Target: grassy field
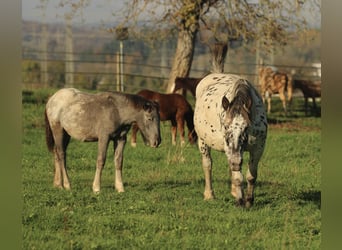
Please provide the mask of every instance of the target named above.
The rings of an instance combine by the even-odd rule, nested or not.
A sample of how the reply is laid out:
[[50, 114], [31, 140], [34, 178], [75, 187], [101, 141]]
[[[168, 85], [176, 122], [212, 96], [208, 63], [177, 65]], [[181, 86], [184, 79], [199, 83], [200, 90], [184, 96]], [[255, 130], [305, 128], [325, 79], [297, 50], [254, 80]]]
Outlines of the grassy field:
[[[213, 184], [217, 199], [210, 201], [203, 201], [204, 182], [200, 156], [196, 146], [187, 145], [183, 149], [179, 146], [171, 146], [170, 140], [169, 123], [161, 124], [163, 143], [157, 150], [143, 146], [140, 136], [137, 148], [132, 148], [128, 142], [125, 149], [123, 176], [126, 193], [116, 193], [113, 187], [114, 176], [113, 159], [113, 148], [109, 148], [107, 161], [103, 174], [101, 194], [93, 195], [91, 188], [95, 170], [97, 143], [83, 143], [72, 140], [68, 150], [68, 169], [73, 191], [56, 190], [52, 187], [54, 170], [52, 154], [47, 151], [44, 138], [43, 99], [35, 103], [29, 97], [23, 104], [22, 181], [23, 210], [22, 214], [23, 234], [23, 249], [320, 249], [321, 243], [321, 166], [320, 162], [321, 140], [321, 117], [304, 117], [300, 109], [302, 103], [300, 99], [295, 102], [295, 111], [292, 116], [284, 117], [280, 112], [276, 112], [269, 117], [270, 123], [266, 149], [259, 166], [259, 174], [256, 191], [255, 205], [248, 210], [235, 207], [230, 191], [227, 164], [224, 154], [213, 151]], [[275, 100], [274, 109], [279, 109]]]

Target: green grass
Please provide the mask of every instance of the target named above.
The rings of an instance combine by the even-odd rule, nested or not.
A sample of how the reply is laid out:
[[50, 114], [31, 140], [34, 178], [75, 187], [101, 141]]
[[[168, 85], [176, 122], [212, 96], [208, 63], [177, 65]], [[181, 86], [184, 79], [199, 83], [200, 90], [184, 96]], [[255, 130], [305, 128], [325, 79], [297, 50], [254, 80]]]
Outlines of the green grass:
[[114, 178], [113, 155], [112, 144], [109, 148], [106, 165], [103, 173], [101, 194], [93, 195], [91, 188], [95, 170], [97, 143], [83, 143], [72, 140], [68, 149], [68, 169], [73, 191], [66, 191], [53, 188], [53, 156], [46, 150], [44, 134], [43, 104], [31, 102], [23, 104], [22, 192], [23, 200], [22, 220], [23, 228], [23, 249], [229, 249], [321, 249], [321, 166], [320, 162], [321, 140], [321, 117], [304, 117], [300, 109], [302, 103], [298, 101], [293, 115], [287, 118], [277, 111], [269, 117], [271, 121], [265, 152], [259, 164], [259, 174], [256, 191], [255, 205], [250, 209], [242, 209], [235, 206], [230, 191], [227, 164], [224, 154], [213, 151], [213, 183], [216, 199], [212, 201], [203, 201], [204, 182], [200, 156], [197, 147], [188, 145], [184, 148], [171, 145], [169, 123], [162, 124], [162, 145], [157, 149], [144, 147], [140, 136], [137, 148], [132, 148], [128, 142], [125, 149], [123, 174], [125, 189], [125, 193], [118, 193], [113, 189]]

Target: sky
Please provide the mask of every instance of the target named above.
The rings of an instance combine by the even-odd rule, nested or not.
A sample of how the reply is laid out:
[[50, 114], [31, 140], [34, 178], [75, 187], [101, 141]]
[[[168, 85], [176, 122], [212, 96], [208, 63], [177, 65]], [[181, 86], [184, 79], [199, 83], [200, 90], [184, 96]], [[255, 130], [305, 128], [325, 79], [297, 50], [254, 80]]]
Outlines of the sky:
[[[89, 6], [83, 10], [82, 18], [77, 16], [74, 21], [81, 23], [97, 23], [109, 21], [113, 21], [112, 10], [120, 10], [124, 6], [122, 1], [118, 0], [114, 1], [108, 0], [91, 0]], [[22, 0], [22, 20], [29, 21], [42, 21], [42, 10], [36, 7], [40, 4], [40, 0]], [[46, 21], [49, 22], [63, 21], [65, 11], [67, 10], [57, 6], [60, 0], [50, 0], [47, 6], [46, 17]]]
[[[120, 0], [90, 0], [90, 4], [87, 8], [83, 9], [83, 18], [79, 17], [74, 18], [74, 23], [88, 24], [113, 22], [115, 20], [111, 12], [115, 10], [120, 10], [124, 5], [124, 1]], [[22, 0], [22, 20], [38, 21], [42, 21], [42, 10], [36, 7], [40, 4], [40, 0]], [[50, 0], [46, 2], [48, 2], [47, 9], [46, 22], [54, 22], [58, 21], [62, 22], [64, 17], [65, 9], [58, 7], [59, 0]], [[321, 22], [320, 12], [318, 11], [316, 16], [312, 17], [312, 15], [308, 20], [312, 25], [316, 27], [320, 27], [320, 20]], [[251, 3], [258, 2], [258, 0], [247, 0]]]

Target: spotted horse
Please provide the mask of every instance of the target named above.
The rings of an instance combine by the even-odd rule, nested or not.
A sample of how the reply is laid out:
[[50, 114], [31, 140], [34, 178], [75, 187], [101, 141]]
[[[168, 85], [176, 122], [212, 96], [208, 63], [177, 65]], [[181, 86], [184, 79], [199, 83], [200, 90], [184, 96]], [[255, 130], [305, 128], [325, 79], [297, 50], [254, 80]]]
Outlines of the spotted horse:
[[[198, 135], [198, 143], [200, 152], [202, 156], [202, 166], [204, 171], [205, 181], [204, 199], [213, 199], [214, 195], [212, 184], [212, 166], [211, 149], [224, 152], [227, 156], [231, 178], [231, 194], [235, 197], [236, 203], [240, 206], [244, 206], [249, 207], [253, 205], [254, 199], [254, 189], [257, 177], [257, 173], [258, 163], [263, 153], [267, 135], [267, 123], [266, 112], [261, 97], [251, 83], [237, 75], [217, 73], [212, 73], [201, 80], [198, 85], [196, 91], [196, 102], [194, 114], [194, 119], [195, 129]], [[247, 191], [245, 198], [242, 186], [243, 182], [242, 167], [244, 151], [248, 151], [250, 156], [246, 175], [247, 183]]]

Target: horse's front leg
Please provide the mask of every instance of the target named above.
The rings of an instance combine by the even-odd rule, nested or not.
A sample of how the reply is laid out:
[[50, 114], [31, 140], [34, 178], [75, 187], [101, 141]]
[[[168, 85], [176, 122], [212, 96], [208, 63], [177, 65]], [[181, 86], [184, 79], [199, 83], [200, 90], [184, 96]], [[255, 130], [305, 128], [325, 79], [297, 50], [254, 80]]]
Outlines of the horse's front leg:
[[257, 178], [258, 163], [261, 157], [263, 151], [262, 147], [258, 149], [256, 148], [250, 152], [250, 157], [248, 165], [248, 167], [246, 175], [247, 183], [246, 202], [246, 207], [248, 208], [252, 206], [254, 202], [254, 191], [255, 185]]
[[206, 200], [213, 199], [215, 198], [214, 193], [212, 187], [212, 161], [210, 152], [210, 148], [208, 146], [203, 140], [199, 138], [198, 143], [200, 152], [202, 155], [202, 165], [204, 173], [205, 179], [204, 199]]
[[118, 192], [124, 192], [124, 190], [122, 178], [122, 171], [123, 159], [123, 155], [124, 147], [126, 143], [126, 135], [116, 140], [114, 140], [114, 155], [115, 175], [115, 187]]
[[232, 153], [230, 148], [228, 152], [226, 152], [226, 153], [230, 167], [231, 179], [231, 193], [236, 200], [237, 204], [237, 205], [242, 206], [244, 203], [244, 196], [242, 188], [243, 178], [242, 171], [241, 173], [242, 161], [242, 153], [238, 152]]
[[136, 147], [136, 141], [137, 133], [139, 130], [139, 128], [137, 124], [135, 122], [132, 126], [131, 142], [131, 146], [134, 147]]
[[105, 164], [106, 159], [106, 155], [109, 141], [109, 138], [107, 137], [105, 138], [99, 138], [98, 143], [98, 153], [96, 166], [96, 170], [94, 179], [93, 184], [93, 191], [94, 193], [98, 193], [100, 192], [101, 180], [102, 171]]

